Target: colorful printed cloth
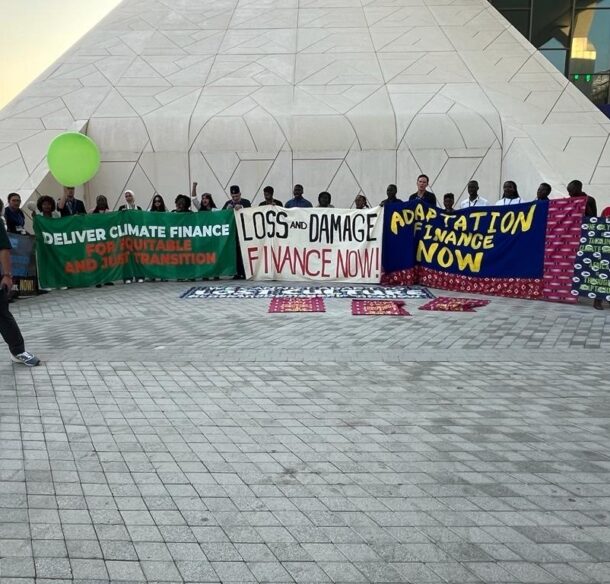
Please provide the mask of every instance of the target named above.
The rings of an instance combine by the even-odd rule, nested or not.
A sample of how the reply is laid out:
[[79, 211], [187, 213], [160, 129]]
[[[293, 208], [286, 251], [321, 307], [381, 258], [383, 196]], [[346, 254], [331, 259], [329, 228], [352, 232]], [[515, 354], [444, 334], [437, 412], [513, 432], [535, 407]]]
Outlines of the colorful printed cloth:
[[270, 303], [268, 313], [301, 312], [325, 312], [324, 298], [273, 298]]
[[490, 302], [487, 300], [467, 298], [439, 297], [419, 307], [420, 310], [439, 311], [474, 312], [475, 308], [486, 306]]
[[179, 297], [188, 299], [195, 298], [245, 298], [249, 299], [282, 297], [291, 298], [309, 298], [313, 297], [336, 298], [393, 300], [406, 299], [431, 299], [435, 297], [427, 288], [404, 286], [327, 286], [323, 285], [313, 286], [227, 286], [210, 286], [192, 287]]
[[398, 316], [411, 316], [404, 307], [405, 303], [401, 301], [383, 300], [352, 300], [352, 315], [375, 315]]

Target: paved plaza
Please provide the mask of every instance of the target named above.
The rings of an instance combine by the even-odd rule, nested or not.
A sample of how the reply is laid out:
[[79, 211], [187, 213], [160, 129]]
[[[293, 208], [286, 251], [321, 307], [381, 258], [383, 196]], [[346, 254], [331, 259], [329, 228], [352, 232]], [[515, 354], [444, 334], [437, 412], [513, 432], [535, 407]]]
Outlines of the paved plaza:
[[350, 300], [326, 300], [326, 314], [267, 314], [267, 300], [180, 300], [187, 283], [149, 283], [57, 292], [11, 305], [31, 349], [46, 361], [36, 370], [11, 365], [4, 347], [0, 364], [0, 584], [81, 582], [390, 583], [551, 583], [610, 582], [610, 310], [595, 312], [590, 305], [569, 306], [498, 298], [475, 313], [419, 312], [420, 299], [406, 302], [412, 318], [350, 316]]

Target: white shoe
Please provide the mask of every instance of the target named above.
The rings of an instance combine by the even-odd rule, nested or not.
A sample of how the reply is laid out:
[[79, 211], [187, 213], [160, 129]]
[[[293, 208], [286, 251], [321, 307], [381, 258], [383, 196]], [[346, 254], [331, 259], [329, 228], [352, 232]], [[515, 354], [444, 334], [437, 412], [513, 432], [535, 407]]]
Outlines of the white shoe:
[[11, 359], [13, 362], [23, 364], [29, 367], [34, 367], [40, 365], [40, 360], [34, 355], [26, 351], [25, 351], [17, 355], [11, 355]]
[[132, 282], [132, 280], [128, 279], [129, 280], [125, 280], [124, 283], [127, 284], [131, 284]]
[[137, 281], [139, 283], [143, 283], [144, 281], [144, 279], [142, 278], [138, 278]]

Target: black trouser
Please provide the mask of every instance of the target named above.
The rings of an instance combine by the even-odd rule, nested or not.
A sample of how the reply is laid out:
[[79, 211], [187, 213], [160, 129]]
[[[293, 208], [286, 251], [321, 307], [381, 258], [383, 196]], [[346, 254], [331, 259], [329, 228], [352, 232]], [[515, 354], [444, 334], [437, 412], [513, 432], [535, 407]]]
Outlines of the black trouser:
[[24, 339], [18, 326], [13, 316], [9, 310], [7, 291], [2, 287], [0, 290], [0, 334], [8, 346], [10, 351], [13, 355], [17, 355], [25, 351]]
[[239, 238], [237, 238], [236, 251], [236, 261], [237, 275], [243, 278], [246, 278], [244, 265], [240, 247]]

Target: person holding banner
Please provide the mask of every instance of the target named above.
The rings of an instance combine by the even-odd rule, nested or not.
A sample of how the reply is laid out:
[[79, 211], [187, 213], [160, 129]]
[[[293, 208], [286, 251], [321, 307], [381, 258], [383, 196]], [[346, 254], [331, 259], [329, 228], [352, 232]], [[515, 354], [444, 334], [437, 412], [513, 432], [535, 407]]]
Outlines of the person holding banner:
[[443, 206], [444, 204], [443, 211], [446, 213], [451, 214], [455, 214], [455, 210], [454, 206], [455, 202], [455, 195], [452, 193], [446, 193], [443, 197]]
[[[250, 208], [251, 204], [249, 200], [242, 198], [239, 186], [233, 184], [230, 188], [231, 199], [226, 202], [223, 207], [223, 210], [231, 209], [237, 211], [243, 208]], [[234, 279], [245, 279], [245, 269], [240, 247], [239, 238], [236, 238], [236, 260], [237, 274], [235, 274]]]
[[479, 185], [477, 180], [471, 180], [467, 186], [467, 190], [469, 195], [468, 199], [463, 201], [460, 205], [460, 209], [465, 209], [473, 207], [478, 207], [489, 206], [488, 200], [484, 198], [479, 196]]
[[370, 205], [366, 197], [362, 194], [358, 194], [355, 199], [354, 202], [355, 207], [357, 210], [361, 210], [365, 209], [370, 208]]
[[132, 190], [125, 190], [124, 193], [125, 204], [120, 205], [118, 211], [131, 210], [143, 210], [135, 203], [135, 196]]
[[149, 212], [165, 212], [167, 211], [165, 203], [163, 198], [160, 194], [155, 194], [152, 200]]
[[21, 196], [17, 193], [10, 193], [8, 196], [8, 205], [4, 210], [4, 216], [8, 233], [26, 235], [25, 224], [25, 216], [20, 207], [21, 205]]
[[331, 203], [332, 198], [330, 193], [325, 191], [322, 192], [318, 194], [318, 208], [334, 208], [334, 207]]
[[302, 185], [296, 184], [293, 189], [293, 198], [288, 201], [285, 206], [287, 209], [294, 208], [311, 208], [313, 207], [312, 203], [308, 200], [304, 198], [304, 189]]
[[191, 202], [190, 198], [180, 193], [175, 200], [175, 208], [172, 212], [182, 213], [183, 212], [192, 212], [190, 208], [191, 206]]
[[583, 192], [582, 187], [582, 182], [578, 180], [572, 180], [567, 186], [567, 192], [570, 197], [586, 197], [586, 201], [585, 214], [586, 217], [597, 217], [597, 209], [596, 200], [592, 197]]
[[552, 190], [552, 186], [547, 183], [543, 182], [538, 186], [536, 201], [544, 201], [548, 200]]
[[386, 199], [380, 202], [380, 206], [384, 206], [388, 203], [399, 203], [403, 202], [401, 199], [397, 198], [397, 186], [394, 184], [389, 184], [386, 190]]
[[506, 181], [503, 186], [503, 197], [497, 201], [496, 206], [504, 206], [508, 205], [519, 204], [523, 202], [519, 194], [517, 186], [514, 181]]
[[57, 204], [57, 208], [60, 212], [62, 217], [80, 214], [87, 214], [84, 202], [75, 198], [75, 187], [64, 187], [64, 194]]
[[266, 186], [263, 190], [264, 199], [259, 206], [266, 206], [270, 205], [275, 206], [283, 206], [282, 202], [278, 200], [273, 197], [274, 193], [274, 188], [271, 186]]
[[11, 245], [3, 222], [0, 222], [0, 263], [2, 270], [2, 278], [0, 284], [0, 334], [8, 346], [12, 361], [18, 363], [31, 367], [39, 365], [40, 361], [36, 356], [26, 351], [23, 337], [19, 328], [14, 318], [9, 309], [8, 295], [13, 285], [12, 279], [10, 253]]
[[424, 174], [420, 174], [417, 180], [417, 191], [409, 197], [409, 201], [413, 201], [422, 200], [426, 201], [430, 206], [437, 207], [437, 201], [436, 196], [432, 192], [427, 190], [429, 183], [429, 177]]
[[37, 202], [35, 207], [37, 211], [33, 210], [33, 214], [37, 213], [46, 218], [60, 218], [61, 216], [60, 212], [56, 210], [56, 205], [55, 200], [51, 197], [46, 195], [39, 198]]

